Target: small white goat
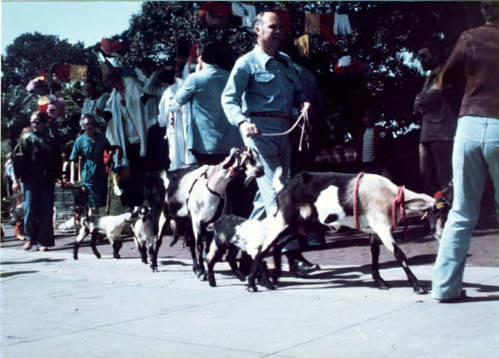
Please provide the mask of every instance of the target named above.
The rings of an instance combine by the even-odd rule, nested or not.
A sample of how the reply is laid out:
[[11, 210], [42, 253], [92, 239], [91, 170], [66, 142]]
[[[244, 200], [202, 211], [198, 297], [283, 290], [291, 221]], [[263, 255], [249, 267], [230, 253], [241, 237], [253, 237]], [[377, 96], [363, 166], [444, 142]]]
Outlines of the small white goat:
[[135, 243], [141, 254], [141, 258], [143, 263], [148, 264], [147, 256], [147, 252], [149, 249], [149, 253], [152, 257], [154, 240], [155, 236], [153, 232], [154, 230], [154, 225], [151, 211], [151, 207], [143, 206], [140, 207], [136, 206], [133, 211], [132, 218], [138, 218], [132, 226], [132, 230], [134, 234], [134, 239]]
[[[210, 244], [208, 253], [206, 258], [208, 269], [208, 279], [210, 286], [216, 286], [216, 282], [213, 269], [216, 262], [220, 260], [227, 249], [228, 251], [226, 259], [235, 275], [242, 281], [246, 280], [244, 276], [237, 267], [236, 260], [237, 253], [241, 251], [243, 255], [247, 255], [252, 261], [263, 251], [267, 252], [270, 246], [278, 243], [277, 238], [283, 230], [284, 224], [281, 217], [277, 216], [269, 216], [262, 220], [252, 220], [232, 215], [222, 215], [217, 221], [208, 225], [206, 230], [214, 233], [214, 237]], [[275, 289], [275, 286], [269, 281], [267, 269], [264, 261], [262, 261], [252, 278], [256, 275], [260, 277], [260, 283], [269, 289]], [[253, 282], [249, 290], [256, 291], [256, 287]]]
[[101, 217], [89, 216], [91, 217], [86, 216], [81, 219], [81, 228], [74, 244], [73, 253], [73, 257], [76, 261], [78, 258], [78, 250], [81, 243], [90, 233], [91, 235], [91, 247], [93, 252], [97, 258], [102, 258], [96, 247], [96, 240], [98, 235], [105, 235], [109, 241], [113, 248], [113, 257], [118, 259], [120, 258], [119, 251], [122, 246], [121, 233], [126, 224], [131, 222], [132, 213], [125, 213], [117, 216], [105, 216]]

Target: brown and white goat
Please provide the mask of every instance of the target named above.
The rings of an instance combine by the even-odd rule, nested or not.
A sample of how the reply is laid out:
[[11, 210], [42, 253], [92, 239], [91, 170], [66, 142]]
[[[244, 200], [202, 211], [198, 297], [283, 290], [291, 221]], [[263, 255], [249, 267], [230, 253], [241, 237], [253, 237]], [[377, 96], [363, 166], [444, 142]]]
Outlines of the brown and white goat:
[[[336, 230], [342, 226], [356, 228], [356, 221], [354, 217], [354, 196], [356, 175], [337, 173], [322, 173], [302, 172], [293, 177], [287, 185], [277, 195], [278, 209], [277, 216], [282, 218], [284, 223], [281, 229], [302, 234], [324, 234], [326, 228]], [[392, 235], [392, 224], [401, 221], [398, 215], [393, 216], [392, 204], [403, 192], [403, 200], [400, 204], [405, 210], [405, 217], [421, 216], [434, 209], [435, 199], [425, 194], [420, 194], [404, 188], [400, 189], [388, 179], [379, 175], [371, 174], [366, 174], [358, 181], [357, 220], [359, 230], [371, 234], [372, 270], [372, 275], [376, 285], [382, 289], [389, 289], [388, 284], [380, 277], [378, 264], [380, 240], [395, 257], [404, 270], [411, 285], [416, 293], [423, 294], [428, 292], [427, 288], [419, 282], [408, 266], [406, 257], [397, 245]], [[280, 257], [280, 248], [289, 240], [280, 234], [280, 242], [272, 245], [274, 249], [274, 258]], [[268, 252], [269, 246], [255, 259], [254, 270], [258, 269], [259, 262]], [[280, 270], [280, 265], [276, 264], [276, 268]], [[248, 277], [248, 285], [252, 284]]]
[[[151, 268], [157, 271], [157, 254], [162, 242], [161, 233], [166, 222], [172, 220], [178, 225], [184, 228], [184, 235], [192, 234], [193, 238], [190, 243], [191, 254], [193, 261], [193, 269], [200, 279], [206, 280], [207, 276], [203, 261], [204, 236], [206, 225], [216, 220], [221, 213], [225, 198], [225, 190], [230, 181], [239, 175], [244, 175], [246, 185], [253, 179], [263, 175], [263, 167], [256, 152], [249, 149], [241, 150], [233, 147], [228, 157], [221, 163], [217, 165], [204, 165], [195, 169], [181, 169], [163, 174], [162, 177], [166, 191], [163, 210], [159, 220], [158, 236], [153, 253]], [[174, 230], [174, 242], [179, 231]], [[188, 231], [191, 226], [192, 232]], [[197, 247], [197, 257], [195, 251]]]

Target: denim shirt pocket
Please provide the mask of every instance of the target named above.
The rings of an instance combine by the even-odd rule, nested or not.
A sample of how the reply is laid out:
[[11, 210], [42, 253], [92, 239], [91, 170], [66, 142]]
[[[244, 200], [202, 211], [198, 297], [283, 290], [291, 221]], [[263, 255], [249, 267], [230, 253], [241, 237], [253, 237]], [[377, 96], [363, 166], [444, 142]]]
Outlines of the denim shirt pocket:
[[275, 74], [268, 72], [256, 72], [254, 76], [255, 80], [260, 83], [269, 83], [276, 77]]

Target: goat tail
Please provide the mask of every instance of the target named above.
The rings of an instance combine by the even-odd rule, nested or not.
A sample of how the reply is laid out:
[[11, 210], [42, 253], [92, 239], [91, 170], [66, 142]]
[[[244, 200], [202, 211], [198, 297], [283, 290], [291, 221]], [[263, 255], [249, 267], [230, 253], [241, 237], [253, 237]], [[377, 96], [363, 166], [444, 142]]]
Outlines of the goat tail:
[[276, 193], [281, 191], [284, 187], [284, 186], [281, 179], [283, 170], [281, 166], [280, 166], [278, 167], [277, 167], [274, 173], [273, 179], [272, 180], [272, 184]]
[[167, 172], [166, 170], [162, 170], [160, 174], [160, 178], [162, 181], [164, 189], [167, 190], [167, 189], [169, 185], [169, 180], [167, 176]]

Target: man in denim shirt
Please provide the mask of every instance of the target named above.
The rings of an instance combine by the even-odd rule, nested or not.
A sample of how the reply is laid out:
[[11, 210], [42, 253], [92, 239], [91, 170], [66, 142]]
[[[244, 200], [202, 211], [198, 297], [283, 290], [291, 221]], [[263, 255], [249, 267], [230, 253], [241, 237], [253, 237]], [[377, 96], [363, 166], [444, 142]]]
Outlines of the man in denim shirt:
[[[265, 214], [270, 215], [276, 208], [275, 197], [276, 193], [272, 183], [277, 168], [282, 167], [281, 181], [286, 183], [290, 178], [291, 146], [289, 135], [271, 137], [255, 136], [261, 132], [266, 133], [284, 132], [289, 129], [292, 111], [292, 107], [301, 107], [301, 111], [308, 111], [310, 104], [306, 102], [298, 76], [289, 57], [278, 50], [281, 43], [281, 34], [279, 18], [275, 13], [266, 11], [258, 14], [255, 20], [254, 30], [257, 37], [257, 43], [254, 49], [237, 60], [222, 95], [222, 104], [225, 112], [230, 122], [238, 126], [245, 141], [259, 153], [265, 170], [265, 175], [257, 179], [258, 191], [254, 201], [254, 208], [250, 218], [261, 219]], [[305, 260], [298, 250], [298, 242], [292, 242], [286, 249], [291, 270], [298, 275], [303, 276], [318, 269], [318, 265], [312, 265]]]
[[198, 60], [202, 67], [200, 71], [189, 75], [175, 96], [171, 110], [175, 110], [185, 104], [190, 105], [192, 110], [192, 121], [187, 128], [187, 147], [195, 157], [199, 164], [208, 164], [212, 165], [220, 163], [229, 154], [231, 147], [241, 147], [243, 144], [237, 127], [228, 122], [220, 101], [220, 97], [229, 76], [229, 72], [220, 67], [224, 62], [224, 50], [220, 43], [213, 41], [207, 41], [200, 44], [198, 48], [199, 59]]

